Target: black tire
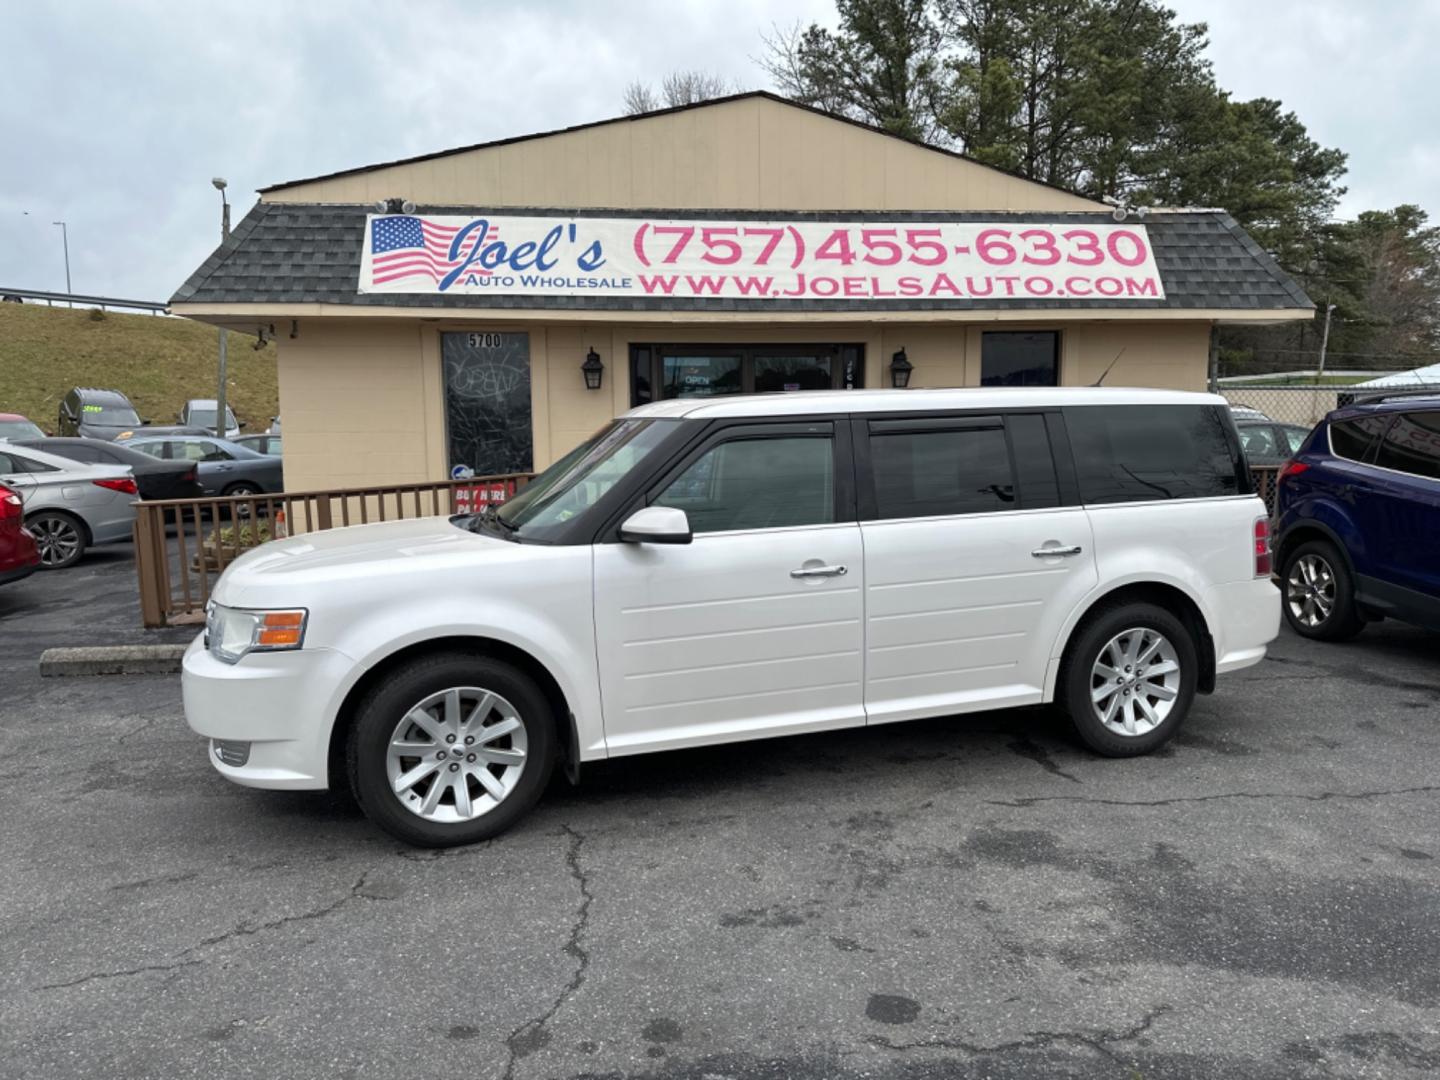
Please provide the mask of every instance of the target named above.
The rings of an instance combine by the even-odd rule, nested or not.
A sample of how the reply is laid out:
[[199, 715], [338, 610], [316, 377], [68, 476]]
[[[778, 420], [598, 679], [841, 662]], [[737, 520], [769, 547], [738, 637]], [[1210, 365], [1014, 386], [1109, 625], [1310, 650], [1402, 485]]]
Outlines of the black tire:
[[[1199, 650], [1189, 627], [1171, 611], [1149, 603], [1121, 603], [1101, 608], [1087, 616], [1071, 638], [1059, 676], [1056, 701], [1068, 713], [1080, 738], [1094, 751], [1108, 757], [1131, 757], [1153, 752], [1170, 739], [1181, 726], [1192, 705], [1199, 679]], [[1139, 710], [1141, 697], [1152, 711], [1159, 712], [1163, 702], [1150, 696], [1151, 690], [1175, 694], [1167, 702], [1170, 708], [1154, 726], [1132, 735], [1115, 731], [1097, 714], [1093, 694], [1109, 684], [1098, 682], [1094, 669], [1108, 645], [1131, 629], [1162, 635], [1174, 655], [1175, 679], [1131, 670], [1123, 663], [1117, 667], [1118, 678], [1129, 680], [1116, 685], [1134, 689], [1134, 706], [1125, 690], [1114, 690], [1116, 707], [1130, 710], [1133, 717]], [[1156, 688], [1155, 678], [1172, 685]], [[1098, 703], [1102, 709], [1110, 706], [1109, 698]], [[1136, 728], [1149, 721], [1136, 720]]]
[[[507, 663], [474, 653], [444, 652], [418, 658], [389, 673], [361, 700], [347, 746], [347, 767], [352, 790], [365, 814], [388, 834], [415, 846], [438, 848], [469, 844], [492, 838], [508, 829], [534, 806], [549, 781], [557, 754], [556, 719], [548, 698], [525, 672]], [[436, 821], [411, 810], [394, 790], [387, 769], [387, 753], [398, 724], [426, 697], [459, 687], [489, 690], [512, 705], [524, 727], [525, 761], [513, 786], [501, 801], [467, 821]], [[450, 798], [449, 809], [456, 809], [458, 792], [445, 792]], [[414, 787], [408, 792], [412, 803], [418, 799]]]
[[[1288, 624], [1296, 633], [1311, 639], [1335, 642], [1354, 638], [1364, 627], [1365, 621], [1360, 614], [1355, 599], [1353, 579], [1344, 557], [1335, 545], [1325, 540], [1311, 540], [1299, 545], [1287, 555], [1281, 574], [1282, 607]], [[1330, 612], [1322, 614], [1323, 602], [1328, 596], [1330, 603]]]
[[34, 534], [41, 551], [42, 559], [39, 570], [61, 570], [74, 565], [83, 555], [89, 543], [89, 535], [84, 523], [75, 516], [64, 511], [44, 509], [34, 512], [25, 519], [26, 527]]

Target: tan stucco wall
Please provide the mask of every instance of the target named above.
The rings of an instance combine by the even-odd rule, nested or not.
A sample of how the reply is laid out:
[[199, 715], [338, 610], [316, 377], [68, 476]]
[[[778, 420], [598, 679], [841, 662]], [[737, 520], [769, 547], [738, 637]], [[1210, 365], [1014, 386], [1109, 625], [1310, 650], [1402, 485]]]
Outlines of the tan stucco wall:
[[398, 196], [426, 204], [529, 207], [825, 210], [1092, 210], [1103, 207], [1091, 200], [1011, 176], [979, 164], [768, 99], [749, 98], [640, 119], [626, 120], [337, 177], [295, 184], [261, 194], [269, 202], [367, 203]]
[[[866, 347], [865, 386], [888, 387], [890, 354], [903, 346], [913, 367], [912, 385], [921, 388], [979, 384], [981, 333], [996, 324], [872, 324], [784, 326], [629, 326], [618, 324], [518, 324], [438, 321], [308, 320], [296, 339], [279, 338], [279, 383], [285, 438], [286, 485], [292, 491], [444, 479], [448, 473], [439, 331], [524, 331], [530, 334], [533, 445], [536, 467], [541, 469], [629, 406], [629, 346], [633, 343], [860, 343]], [[1203, 390], [1206, 383], [1210, 327], [1204, 322], [1097, 323], [1061, 326], [1061, 382], [1067, 385], [1089, 385], [1124, 350], [1105, 384]], [[600, 354], [606, 369], [601, 391], [586, 391], [579, 366], [591, 346]], [[1036, 323], [999, 327], [1053, 329], [1057, 324]]]

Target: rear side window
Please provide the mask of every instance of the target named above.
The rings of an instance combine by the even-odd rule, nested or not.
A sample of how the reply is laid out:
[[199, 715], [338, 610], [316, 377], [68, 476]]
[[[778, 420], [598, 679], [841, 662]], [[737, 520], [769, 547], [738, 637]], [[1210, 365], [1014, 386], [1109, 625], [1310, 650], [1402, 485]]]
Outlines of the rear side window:
[[1391, 418], [1389, 414], [1368, 414], [1344, 421], [1332, 422], [1329, 426], [1329, 435], [1331, 450], [1336, 456], [1359, 462], [1365, 461], [1378, 436], [1383, 433]]
[[1063, 410], [1071, 444], [1083, 503], [1091, 504], [1230, 496], [1250, 491], [1245, 463], [1232, 439], [1221, 406], [1163, 405], [1159, 406], [1096, 406], [1070, 407]]
[[1384, 435], [1375, 464], [1381, 467], [1429, 478], [1440, 479], [1440, 411], [1400, 413]]
[[1003, 424], [997, 417], [992, 423], [937, 430], [885, 431], [883, 425], [872, 425], [870, 446], [878, 516], [883, 519], [957, 515], [1016, 509], [1016, 486]]

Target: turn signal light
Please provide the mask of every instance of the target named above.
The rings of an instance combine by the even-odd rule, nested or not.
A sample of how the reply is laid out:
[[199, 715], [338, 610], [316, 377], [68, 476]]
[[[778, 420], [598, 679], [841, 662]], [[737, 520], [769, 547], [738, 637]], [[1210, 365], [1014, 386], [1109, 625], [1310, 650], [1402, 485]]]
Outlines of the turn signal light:
[[1271, 546], [1270, 525], [1268, 518], [1261, 517], [1255, 520], [1253, 532], [1255, 578], [1269, 578], [1272, 573], [1273, 563]]
[[266, 612], [258, 630], [255, 644], [264, 647], [286, 647], [300, 644], [305, 618], [304, 612], [299, 611], [283, 612]]
[[107, 479], [91, 481], [97, 486], [125, 494], [138, 495], [138, 488], [133, 478], [127, 477]]

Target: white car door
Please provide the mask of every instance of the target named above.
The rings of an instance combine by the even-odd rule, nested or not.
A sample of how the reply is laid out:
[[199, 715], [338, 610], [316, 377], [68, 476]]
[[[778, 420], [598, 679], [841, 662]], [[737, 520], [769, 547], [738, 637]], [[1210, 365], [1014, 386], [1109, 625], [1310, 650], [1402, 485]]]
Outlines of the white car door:
[[1065, 619], [1097, 581], [1089, 519], [1079, 505], [1061, 506], [1061, 481], [1056, 474], [1043, 414], [871, 420], [855, 434], [860, 462], [860, 512], [866, 567], [866, 706], [870, 724], [1041, 702], [1053, 647]]
[[864, 724], [861, 680], [863, 563], [859, 529], [854, 518], [848, 431], [829, 421], [762, 424], [751, 421], [715, 431], [650, 490], [645, 503], [684, 509], [694, 535], [691, 544], [601, 543], [594, 547], [595, 614], [606, 742], [611, 755]]

